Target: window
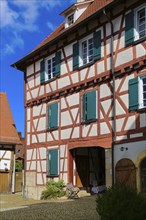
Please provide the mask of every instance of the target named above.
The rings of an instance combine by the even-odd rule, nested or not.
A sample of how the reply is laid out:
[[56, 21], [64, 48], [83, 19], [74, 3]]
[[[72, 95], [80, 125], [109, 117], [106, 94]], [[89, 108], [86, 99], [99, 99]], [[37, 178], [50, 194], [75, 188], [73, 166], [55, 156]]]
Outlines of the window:
[[146, 108], [146, 75], [139, 77], [129, 80], [129, 110], [132, 111], [137, 111], [135, 110]]
[[90, 92], [83, 94], [82, 99], [82, 122], [85, 123], [86, 123], [96, 120], [97, 116], [97, 103], [96, 99], [97, 101], [96, 96], [97, 96], [96, 91], [91, 91], [93, 92]]
[[51, 58], [53, 59], [48, 59], [46, 62], [47, 77], [48, 79], [52, 79], [54, 77], [55, 71], [55, 57]]
[[84, 65], [88, 63], [93, 61], [93, 38], [89, 38], [91, 39], [86, 40], [81, 43], [81, 59], [82, 61], [81, 60], [82, 65]]
[[58, 174], [58, 149], [54, 149], [52, 150], [48, 150], [48, 175], [51, 176], [57, 176]]
[[72, 13], [69, 17], [68, 15], [68, 26], [72, 25], [74, 22], [74, 15]]
[[43, 59], [40, 63], [40, 83], [43, 83], [56, 77], [60, 75], [61, 57], [61, 51], [57, 51], [59, 52], [56, 52], [55, 56], [54, 56], [47, 58]]
[[94, 32], [92, 36], [91, 35], [80, 41], [75, 43], [73, 46], [73, 70], [75, 70], [89, 63], [89, 64], [100, 59], [101, 57], [101, 30]]
[[140, 39], [146, 36], [146, 6], [142, 7], [136, 10], [135, 14], [136, 12], [135, 30], [136, 28], [135, 40]]
[[131, 13], [126, 14], [125, 19], [125, 45], [127, 46], [131, 44], [135, 41], [143, 38], [146, 37], [146, 4], [145, 4], [141, 6], [140, 7], [135, 9], [136, 10], [129, 12]]
[[48, 106], [48, 115], [47, 128], [51, 130], [57, 129], [58, 127], [58, 103], [54, 103]]

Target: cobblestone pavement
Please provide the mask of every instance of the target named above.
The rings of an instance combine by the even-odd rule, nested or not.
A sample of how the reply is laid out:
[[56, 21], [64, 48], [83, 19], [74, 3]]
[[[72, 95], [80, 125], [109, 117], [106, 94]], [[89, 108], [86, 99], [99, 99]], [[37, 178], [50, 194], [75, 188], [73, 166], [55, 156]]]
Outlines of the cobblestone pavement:
[[0, 219], [5, 220], [99, 220], [98, 213], [97, 215], [96, 208], [96, 196], [91, 196], [79, 198], [80, 199], [69, 200], [66, 198], [59, 199], [55, 200], [43, 201], [38, 201], [31, 199], [23, 198], [22, 196], [14, 194], [5, 195], [1, 194], [0, 197]]

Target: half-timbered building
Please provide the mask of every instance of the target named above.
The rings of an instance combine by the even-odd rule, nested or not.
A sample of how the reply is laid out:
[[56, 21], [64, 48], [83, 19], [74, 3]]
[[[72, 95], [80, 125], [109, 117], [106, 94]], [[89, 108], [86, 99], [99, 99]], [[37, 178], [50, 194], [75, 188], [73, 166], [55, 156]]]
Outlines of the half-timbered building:
[[87, 189], [92, 186], [99, 185], [103, 185], [110, 186], [116, 182], [122, 182], [146, 193], [146, 4], [144, 0], [79, 0], [62, 12], [60, 16], [64, 16], [64, 22], [29, 54], [11, 66], [24, 72], [25, 88], [26, 130], [26, 153], [25, 170], [26, 172], [25, 181], [27, 196], [31, 197], [38, 198], [47, 180], [51, 178], [55, 180], [62, 179], [66, 182], [71, 182], [76, 186]]
[[[18, 146], [23, 149], [22, 144], [22, 143], [18, 134], [14, 121], [10, 107], [7, 96], [5, 92], [0, 92], [0, 193], [6, 193], [10, 192], [14, 193], [15, 191], [15, 158], [16, 154], [15, 150]], [[18, 152], [17, 155], [19, 155]]]

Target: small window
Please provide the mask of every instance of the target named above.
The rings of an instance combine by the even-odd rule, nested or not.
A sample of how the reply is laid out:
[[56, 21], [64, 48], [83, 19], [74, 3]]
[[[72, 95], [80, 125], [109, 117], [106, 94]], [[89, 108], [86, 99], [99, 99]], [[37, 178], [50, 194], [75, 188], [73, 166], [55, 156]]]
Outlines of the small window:
[[52, 150], [48, 150], [48, 175], [51, 176], [58, 176], [58, 149], [54, 149]]
[[48, 106], [48, 118], [47, 125], [47, 129], [52, 130], [59, 128], [58, 127], [58, 103], [55, 103]]
[[146, 76], [142, 77], [140, 77], [139, 80], [140, 81], [139, 84], [140, 89], [139, 90], [139, 97], [140, 103], [139, 107], [142, 108], [146, 107]]
[[93, 61], [93, 55], [94, 49], [93, 51], [94, 46], [93, 43], [93, 38], [88, 38], [90, 39], [84, 40], [85, 41], [81, 42], [80, 47], [80, 53], [81, 61], [80, 65], [84, 65]]
[[46, 64], [47, 76], [48, 80], [53, 78], [54, 77], [55, 69], [55, 57], [54, 57], [51, 59], [46, 60]]
[[72, 25], [74, 22], [74, 15], [72, 13], [69, 17], [68, 15], [68, 26]]
[[135, 19], [136, 17], [135, 26], [135, 40], [141, 39], [142, 38], [146, 36], [146, 6], [144, 6], [140, 8], [135, 11]]
[[146, 75], [139, 77], [129, 80], [129, 110], [132, 111], [137, 111], [135, 110], [146, 108]]
[[40, 83], [43, 83], [54, 78], [59, 76], [60, 75], [61, 63], [61, 51], [57, 51], [55, 55], [56, 56], [51, 56], [42, 60], [40, 63]]
[[96, 98], [97, 96], [96, 91], [93, 91], [83, 94], [82, 99], [82, 122], [84, 123], [88, 123], [97, 119], [97, 98]]

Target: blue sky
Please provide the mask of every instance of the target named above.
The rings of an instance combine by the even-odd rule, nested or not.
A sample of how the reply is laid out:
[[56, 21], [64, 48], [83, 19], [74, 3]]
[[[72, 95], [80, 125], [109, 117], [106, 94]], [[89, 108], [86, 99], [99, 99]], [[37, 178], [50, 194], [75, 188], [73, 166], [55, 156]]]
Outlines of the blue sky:
[[0, 49], [1, 53], [0, 58], [0, 92], [6, 92], [17, 130], [21, 132], [24, 137], [24, 89], [23, 72], [14, 69], [10, 65], [14, 63], [26, 55], [30, 52], [43, 40], [59, 25], [64, 21], [64, 17], [58, 15], [72, 4], [76, 2], [76, 0], [0, 0]]

